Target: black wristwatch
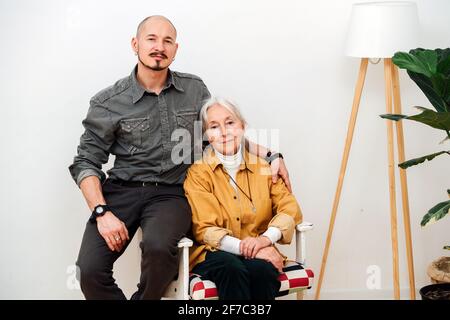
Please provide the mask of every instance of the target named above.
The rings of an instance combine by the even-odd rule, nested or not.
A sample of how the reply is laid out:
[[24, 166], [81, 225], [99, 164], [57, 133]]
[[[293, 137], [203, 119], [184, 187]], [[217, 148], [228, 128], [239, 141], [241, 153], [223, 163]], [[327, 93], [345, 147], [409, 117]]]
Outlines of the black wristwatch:
[[267, 151], [269, 152], [267, 153], [265, 159], [270, 165], [272, 161], [278, 158], [282, 158], [283, 160], [283, 155], [280, 153], [272, 153], [271, 151]]
[[90, 221], [95, 221], [97, 217], [101, 217], [102, 216], [108, 211], [110, 211], [110, 209], [108, 205], [97, 205], [94, 209], [90, 218]]

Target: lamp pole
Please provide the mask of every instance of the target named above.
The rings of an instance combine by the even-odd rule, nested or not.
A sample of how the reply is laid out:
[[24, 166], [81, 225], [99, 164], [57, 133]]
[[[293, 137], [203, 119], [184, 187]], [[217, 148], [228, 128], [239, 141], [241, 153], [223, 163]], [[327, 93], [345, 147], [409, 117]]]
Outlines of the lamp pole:
[[[358, 111], [363, 90], [368, 64], [368, 58], [362, 58], [355, 90], [344, 150], [341, 162], [340, 171], [335, 195], [332, 210], [321, 266], [315, 298], [319, 300], [331, 241], [345, 175], [356, 123]], [[393, 277], [394, 299], [400, 299], [399, 278], [398, 239], [396, 197], [395, 178], [394, 143], [394, 127], [392, 121], [386, 120], [387, 128], [388, 163], [390, 206], [391, 240], [392, 244]], [[409, 205], [407, 183], [406, 171], [400, 168], [400, 179], [405, 237], [409, 277], [410, 295], [410, 299], [416, 300], [412, 244]], [[401, 115], [401, 106], [398, 69], [392, 62], [392, 58], [384, 58], [384, 66], [386, 109], [386, 113], [392, 113], [394, 104], [394, 112]], [[396, 131], [398, 158], [399, 163], [405, 160], [403, 128], [401, 122], [396, 122]]]
[[[346, 55], [361, 58], [358, 78], [356, 84], [350, 119], [348, 125], [346, 140], [330, 220], [315, 297], [319, 299], [322, 285], [335, 222], [356, 123], [358, 111], [366, 75], [369, 57], [384, 58], [384, 69], [386, 108], [387, 113], [401, 114], [401, 107], [398, 69], [392, 62], [391, 58], [396, 51], [408, 50], [416, 46], [419, 32], [419, 23], [416, 3], [407, 1], [389, 1], [381, 2], [353, 3], [347, 38]], [[387, 119], [387, 138], [390, 214], [392, 250], [394, 299], [400, 299], [399, 280], [399, 273], [397, 217], [395, 178], [394, 139], [394, 124]], [[406, 248], [409, 278], [410, 298], [416, 299], [412, 246], [406, 169], [399, 169]], [[405, 161], [404, 140], [402, 122], [398, 121], [395, 126], [398, 158], [399, 163]]]

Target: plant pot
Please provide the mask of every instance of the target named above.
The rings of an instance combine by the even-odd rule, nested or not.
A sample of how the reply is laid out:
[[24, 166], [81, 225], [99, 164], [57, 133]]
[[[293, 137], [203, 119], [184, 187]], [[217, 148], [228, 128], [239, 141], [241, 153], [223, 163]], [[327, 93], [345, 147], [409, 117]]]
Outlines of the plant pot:
[[446, 283], [450, 283], [450, 257], [445, 257], [445, 256], [433, 261], [429, 266], [427, 270], [427, 273], [430, 277], [433, 284]]
[[425, 286], [426, 287], [421, 288], [419, 292], [422, 298], [422, 300], [450, 300], [450, 283], [441, 283], [437, 284], [433, 284]]
[[423, 300], [450, 300], [450, 257], [441, 257], [430, 264], [427, 270], [427, 273], [430, 277], [433, 284], [421, 288], [419, 292]]

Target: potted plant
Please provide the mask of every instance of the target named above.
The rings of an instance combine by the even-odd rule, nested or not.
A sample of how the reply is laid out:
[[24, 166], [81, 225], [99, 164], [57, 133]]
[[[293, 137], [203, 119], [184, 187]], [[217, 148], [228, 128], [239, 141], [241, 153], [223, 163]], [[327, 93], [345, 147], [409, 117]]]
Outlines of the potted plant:
[[[450, 142], [450, 48], [430, 50], [419, 48], [406, 52], [397, 52], [392, 59], [393, 63], [402, 69], [406, 69], [409, 76], [419, 87], [425, 95], [435, 110], [417, 106], [421, 113], [411, 116], [396, 114], [385, 114], [380, 117], [394, 121], [409, 120], [416, 121], [443, 132], [444, 136], [441, 144]], [[450, 299], [450, 257], [441, 257], [430, 265], [427, 273], [431, 277], [433, 284], [422, 288], [420, 292], [422, 299]], [[450, 207], [450, 200], [444, 200], [431, 208], [423, 217], [420, 225], [423, 227], [430, 223], [441, 219], [448, 215]], [[450, 155], [450, 150], [447, 145], [445, 149], [437, 152], [409, 160], [399, 164], [402, 169], [406, 169], [412, 166], [420, 164], [442, 155]], [[450, 250], [450, 246], [446, 245], [443, 249]], [[447, 189], [447, 193], [450, 198], [450, 189]]]

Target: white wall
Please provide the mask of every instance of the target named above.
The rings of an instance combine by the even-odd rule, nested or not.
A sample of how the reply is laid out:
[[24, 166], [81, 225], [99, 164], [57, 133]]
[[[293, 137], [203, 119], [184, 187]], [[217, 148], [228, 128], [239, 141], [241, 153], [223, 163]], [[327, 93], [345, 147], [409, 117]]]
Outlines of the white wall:
[[[280, 129], [280, 147], [285, 156], [294, 186], [294, 191], [302, 207], [305, 219], [314, 223], [315, 229], [308, 238], [309, 264], [318, 274], [337, 180], [359, 61], [343, 55], [344, 42], [352, 1], [317, 0], [313, 1], [138, 1], [68, 1], [52, 0], [32, 1], [0, 1], [0, 38], [2, 42], [0, 84], [0, 107], [2, 111], [0, 203], [0, 299], [81, 299], [81, 291], [68, 288], [66, 270], [76, 259], [85, 223], [89, 213], [79, 190], [71, 179], [67, 168], [75, 154], [89, 100], [96, 92], [129, 74], [135, 62], [129, 43], [139, 21], [147, 15], [164, 14], [178, 27], [180, 48], [172, 69], [197, 74], [203, 78], [213, 93], [230, 97], [238, 101], [253, 128]], [[322, 291], [322, 298], [392, 298], [392, 274], [385, 123], [377, 116], [384, 112], [383, 71], [380, 65], [369, 65], [367, 78]], [[449, 180], [448, 157], [442, 156], [431, 163], [408, 170], [412, 228], [417, 289], [429, 282], [425, 272], [430, 261], [444, 254], [442, 246], [449, 241], [450, 219], [445, 220], [421, 230], [420, 217], [434, 204], [445, 199]], [[421, 0], [417, 2], [423, 30], [422, 46], [428, 48], [450, 46], [450, 2], [446, 0]], [[444, 136], [420, 124], [406, 123], [405, 128], [406, 152], [408, 158], [444, 149], [437, 144]], [[139, 253], [136, 242], [117, 264], [116, 278], [127, 294], [131, 295], [138, 280]], [[414, 105], [430, 105], [405, 72], [400, 71], [404, 113], [412, 114]], [[400, 286], [407, 289], [408, 281], [399, 200], [400, 261]], [[381, 272], [381, 290], [366, 289], [367, 269], [369, 265], [379, 265]], [[402, 291], [402, 298], [408, 298], [408, 291]]]

